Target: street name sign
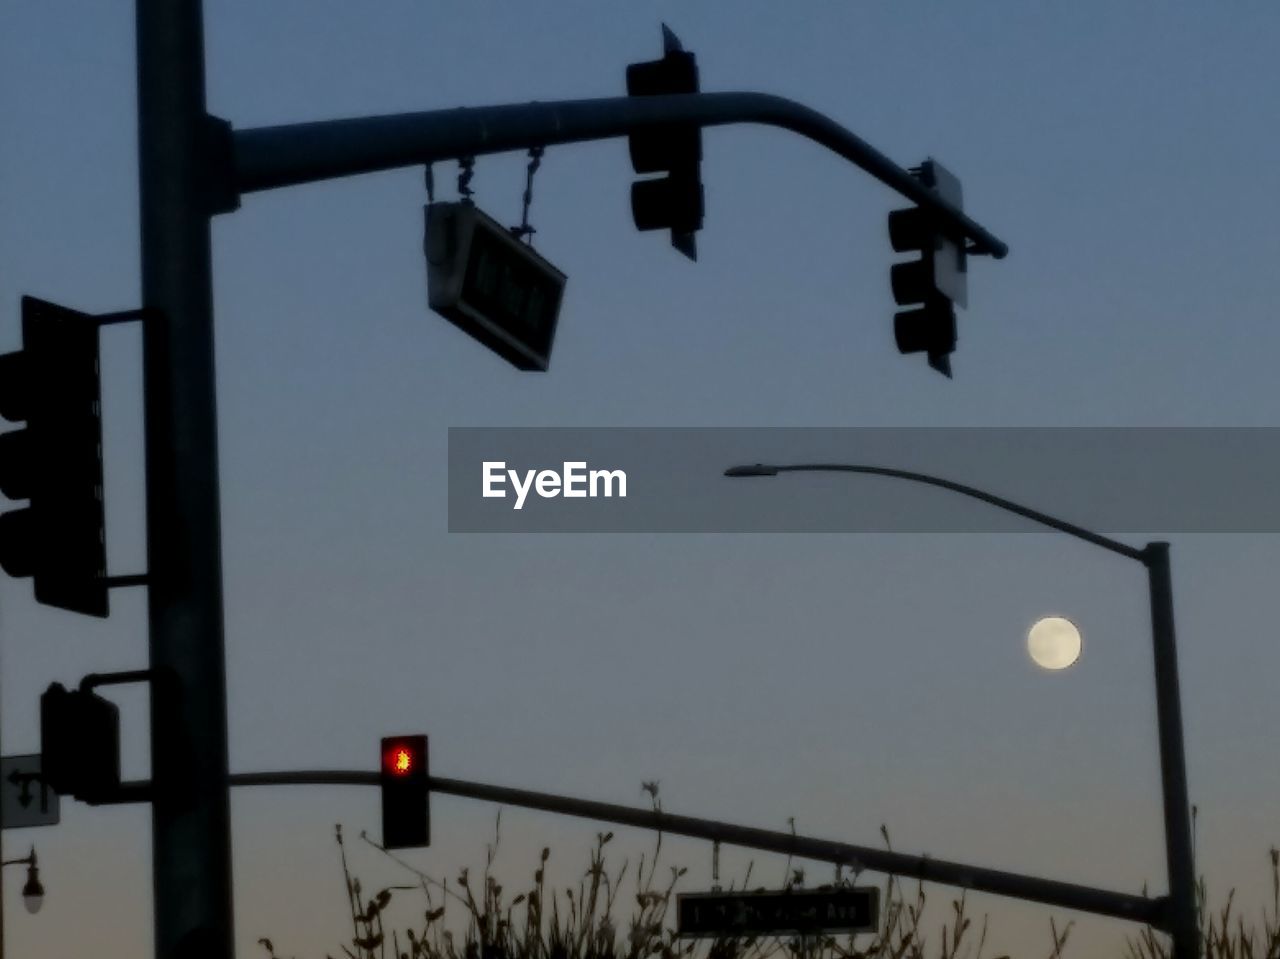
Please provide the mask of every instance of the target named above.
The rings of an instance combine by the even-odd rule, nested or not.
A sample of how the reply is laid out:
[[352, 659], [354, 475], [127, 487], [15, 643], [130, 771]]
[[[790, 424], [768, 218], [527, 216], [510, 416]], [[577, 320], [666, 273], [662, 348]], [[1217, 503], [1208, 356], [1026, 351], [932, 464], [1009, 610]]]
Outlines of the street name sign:
[[786, 933], [810, 934], [823, 933], [852, 933], [874, 931], [878, 923], [879, 889], [871, 886], [815, 890], [689, 893], [677, 895], [677, 914], [678, 934], [687, 937], [734, 936]]
[[548, 367], [566, 276], [508, 230], [468, 202], [432, 202], [425, 207], [424, 251], [428, 270], [428, 303], [431, 308], [519, 369], [545, 371]]
[[59, 797], [38, 778], [41, 772], [41, 754], [0, 757], [0, 824], [4, 829], [33, 827], [57, 824], [60, 818]]

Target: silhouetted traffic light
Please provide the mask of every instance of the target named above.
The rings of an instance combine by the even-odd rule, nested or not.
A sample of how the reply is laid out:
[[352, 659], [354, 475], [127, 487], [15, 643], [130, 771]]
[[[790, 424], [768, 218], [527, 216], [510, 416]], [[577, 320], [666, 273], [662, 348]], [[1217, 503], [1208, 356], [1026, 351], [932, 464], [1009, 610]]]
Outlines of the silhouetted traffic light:
[[[672, 246], [696, 261], [695, 233], [702, 228], [704, 216], [704, 192], [701, 180], [702, 138], [700, 126], [684, 124], [663, 124], [630, 133], [629, 143], [632, 165], [637, 174], [663, 173], [667, 175], [637, 181], [631, 185], [631, 204], [635, 225], [639, 230], [670, 229]], [[664, 56], [659, 60], [631, 64], [625, 69], [628, 96], [655, 96], [699, 93], [698, 70], [694, 54], [684, 50], [675, 34], [663, 23]]]
[[[894, 314], [894, 332], [897, 345], [901, 353], [926, 352], [930, 366], [946, 375], [951, 376], [950, 354], [954, 351], [957, 339], [954, 306], [967, 306], [966, 259], [964, 239], [944, 231], [936, 219], [920, 206], [890, 212], [888, 222], [891, 245], [895, 252], [918, 251], [921, 258], [892, 265], [891, 284], [896, 304], [916, 307]], [[960, 181], [934, 160], [928, 160], [912, 171], [919, 179], [958, 209], [963, 209]]]
[[423, 735], [385, 737], [381, 741], [380, 779], [381, 789], [383, 846], [390, 849], [428, 846], [429, 842], [429, 787], [427, 737]]
[[17, 577], [33, 576], [37, 602], [96, 616], [108, 615], [101, 439], [98, 327], [95, 317], [30, 297], [22, 297], [23, 351], [0, 356], [0, 416], [12, 421], [25, 421], [26, 428], [0, 434], [0, 489], [9, 499], [30, 499], [28, 507], [0, 514], [0, 568]]
[[120, 783], [119, 756], [119, 711], [114, 704], [89, 690], [69, 690], [54, 682], [41, 697], [41, 773], [44, 783], [58, 793], [91, 802], [117, 789]]

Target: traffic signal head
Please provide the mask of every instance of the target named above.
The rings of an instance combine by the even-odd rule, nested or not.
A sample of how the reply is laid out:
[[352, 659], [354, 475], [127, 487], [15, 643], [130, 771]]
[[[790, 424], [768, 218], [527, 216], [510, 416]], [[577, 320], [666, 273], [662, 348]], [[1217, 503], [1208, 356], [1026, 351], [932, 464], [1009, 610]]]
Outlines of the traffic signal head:
[[41, 772], [44, 783], [57, 793], [92, 802], [117, 789], [120, 783], [119, 760], [119, 712], [114, 704], [89, 690], [69, 690], [54, 682], [41, 697]]
[[[696, 261], [695, 233], [702, 228], [705, 210], [704, 195], [700, 174], [702, 144], [700, 127], [680, 124], [660, 124], [632, 132], [629, 138], [629, 149], [633, 168], [637, 174], [665, 173], [660, 177], [640, 180], [632, 184], [631, 203], [634, 222], [639, 230], [670, 229], [673, 246]], [[697, 93], [700, 88], [695, 54], [684, 50], [675, 34], [663, 24], [664, 56], [659, 60], [630, 64], [625, 72], [628, 96], [665, 96]]]
[[950, 354], [954, 351], [957, 340], [956, 319], [951, 303], [943, 298], [934, 298], [920, 308], [896, 313], [894, 319], [894, 333], [896, 345], [901, 353], [926, 352], [930, 366], [947, 376], [951, 376]]
[[23, 351], [0, 356], [0, 415], [12, 421], [25, 421], [25, 428], [0, 434], [0, 489], [9, 499], [29, 499], [29, 506], [0, 515], [0, 567], [11, 575], [34, 577], [36, 601], [100, 617], [108, 615], [105, 551], [98, 344], [98, 327], [94, 317], [27, 296], [22, 299]]
[[[891, 247], [896, 252], [919, 252], [920, 258], [894, 264], [891, 268], [891, 288], [896, 304], [914, 308], [894, 314], [895, 341], [901, 353], [926, 352], [930, 367], [951, 376], [950, 355], [954, 350], [957, 338], [954, 307], [967, 305], [967, 267], [964, 240], [945, 231], [922, 207], [893, 210], [889, 215], [888, 224]], [[959, 181], [934, 160], [928, 160], [914, 171], [922, 182], [959, 209], [963, 206]]]
[[380, 774], [383, 845], [387, 849], [429, 846], [429, 784], [427, 739], [425, 735], [384, 737], [381, 741]]

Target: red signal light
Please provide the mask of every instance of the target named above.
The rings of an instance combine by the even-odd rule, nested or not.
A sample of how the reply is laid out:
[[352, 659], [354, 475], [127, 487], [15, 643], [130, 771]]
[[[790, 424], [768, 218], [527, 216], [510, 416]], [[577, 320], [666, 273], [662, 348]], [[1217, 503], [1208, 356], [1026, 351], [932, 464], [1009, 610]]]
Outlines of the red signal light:
[[420, 750], [414, 748], [414, 744], [401, 741], [390, 741], [384, 750], [383, 761], [384, 772], [394, 777], [405, 777], [416, 773], [422, 761]]
[[404, 775], [410, 772], [414, 764], [411, 752], [405, 748], [398, 748], [393, 751], [391, 763], [391, 771], [397, 775]]

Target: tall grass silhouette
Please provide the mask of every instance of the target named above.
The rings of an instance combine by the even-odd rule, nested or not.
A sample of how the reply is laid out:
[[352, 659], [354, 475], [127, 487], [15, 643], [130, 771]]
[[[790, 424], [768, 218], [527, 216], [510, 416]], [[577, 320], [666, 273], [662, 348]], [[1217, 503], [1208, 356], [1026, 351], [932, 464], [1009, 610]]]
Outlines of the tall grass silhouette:
[[[341, 825], [335, 828], [352, 926], [351, 939], [339, 947], [345, 959], [936, 959], [1012, 959], [1008, 955], [985, 956], [988, 916], [974, 924], [964, 893], [945, 901], [940, 919], [929, 912], [930, 898], [924, 882], [905, 883], [894, 875], [883, 879], [879, 928], [859, 936], [757, 936], [687, 939], [678, 937], [671, 923], [676, 889], [687, 870], [674, 866], [660, 867], [663, 834], [656, 832], [652, 851], [640, 857], [633, 875], [626, 859], [611, 873], [605, 856], [614, 833], [599, 832], [575, 886], [552, 887], [547, 873], [551, 850], [543, 847], [529, 884], [512, 897], [492, 872], [501, 838], [501, 813], [497, 814], [494, 841], [486, 845], [484, 864], [477, 877], [464, 867], [452, 882], [422, 873], [362, 834], [360, 838], [416, 877], [415, 884], [386, 886], [367, 898], [361, 883], [350, 871]], [[1198, 885], [1203, 959], [1280, 959], [1280, 849], [1269, 849], [1272, 884], [1271, 903], [1255, 921], [1236, 913], [1234, 889], [1216, 910], [1209, 909], [1203, 878]], [[1122, 959], [1169, 959], [1170, 949], [1164, 934], [1148, 926], [1126, 940]], [[388, 928], [385, 916], [394, 896], [421, 895], [422, 916], [414, 926]], [[1048, 919], [1047, 957], [1063, 959], [1072, 924]], [[785, 862], [783, 888], [804, 888], [805, 873]], [[837, 866], [833, 882], [817, 889], [853, 886], [858, 878]], [[619, 919], [621, 890], [629, 879], [635, 881], [624, 919]], [[726, 891], [751, 889], [752, 862], [739, 882], [731, 882]], [[270, 959], [281, 959], [271, 939], [258, 940]], [[658, 810], [657, 784], [644, 784]], [[892, 849], [888, 828], [880, 827], [883, 840]]]

